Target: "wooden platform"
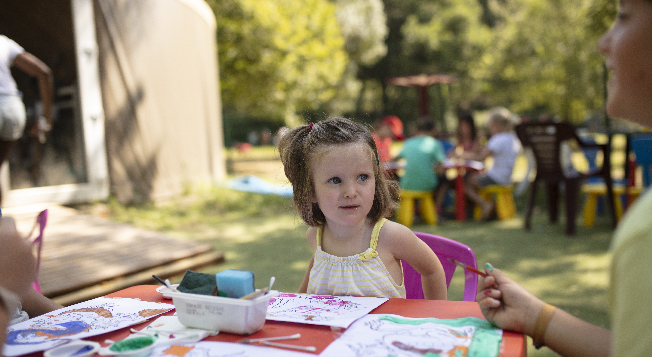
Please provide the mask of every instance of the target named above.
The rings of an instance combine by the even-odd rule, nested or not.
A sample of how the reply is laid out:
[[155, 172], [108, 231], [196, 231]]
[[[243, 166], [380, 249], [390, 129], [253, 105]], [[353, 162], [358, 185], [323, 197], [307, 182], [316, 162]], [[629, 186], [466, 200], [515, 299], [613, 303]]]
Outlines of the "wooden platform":
[[44, 234], [39, 282], [44, 294], [63, 305], [67, 305], [99, 296], [130, 286], [146, 283], [156, 283], [152, 278], [153, 273], [164, 278], [184, 273], [188, 269], [193, 269], [222, 262], [224, 258], [222, 252], [215, 252], [210, 245], [173, 238], [157, 232], [150, 231], [88, 215], [79, 214], [76, 210], [60, 206], [43, 206], [39, 207], [12, 208], [4, 210], [2, 214], [16, 218], [19, 231], [27, 233], [31, 230], [36, 216], [41, 209], [48, 208], [48, 221]]

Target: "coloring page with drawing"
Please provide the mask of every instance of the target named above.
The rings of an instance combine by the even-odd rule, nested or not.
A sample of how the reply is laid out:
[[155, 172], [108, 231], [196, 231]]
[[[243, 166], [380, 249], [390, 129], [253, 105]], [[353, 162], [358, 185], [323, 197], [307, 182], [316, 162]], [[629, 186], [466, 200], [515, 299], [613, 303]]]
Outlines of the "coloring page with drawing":
[[282, 293], [275, 297], [270, 299], [266, 319], [269, 320], [301, 323], [346, 328], [359, 318], [364, 316], [389, 299], [385, 298], [367, 297], [333, 296], [304, 294]]
[[498, 355], [500, 344], [502, 340], [502, 330], [493, 327], [486, 320], [472, 317], [455, 319], [419, 318], [410, 318], [388, 314], [370, 314], [358, 320], [319, 355], [323, 357], [346, 357], [383, 356], [408, 357], [417, 355], [446, 356], [459, 356], [494, 357]]
[[124, 298], [109, 298], [101, 297], [73, 305], [12, 325], [8, 328], [7, 335], [3, 352], [5, 356], [16, 356], [49, 349], [65, 341], [98, 335], [140, 323], [150, 318], [174, 309], [174, 305], [162, 303], [147, 302], [136, 299]]

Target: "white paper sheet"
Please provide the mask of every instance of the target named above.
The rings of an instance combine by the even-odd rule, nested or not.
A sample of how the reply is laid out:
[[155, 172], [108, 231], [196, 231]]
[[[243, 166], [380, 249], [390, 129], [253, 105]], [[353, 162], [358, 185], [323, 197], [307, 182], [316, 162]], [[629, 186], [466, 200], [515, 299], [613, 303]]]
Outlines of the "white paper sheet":
[[347, 357], [382, 356], [405, 357], [426, 355], [441, 356], [497, 356], [502, 335], [502, 330], [494, 328], [485, 320], [471, 317], [458, 319], [408, 318], [396, 315], [380, 314], [371, 314], [358, 320], [320, 354], [320, 357]]
[[269, 320], [301, 323], [346, 328], [359, 318], [367, 314], [388, 300], [387, 298], [365, 297], [337, 296], [330, 296], [303, 294], [299, 294], [281, 293], [276, 297], [270, 299], [266, 319]]
[[100, 297], [51, 312], [8, 327], [7, 336], [3, 352], [5, 356], [16, 356], [33, 352], [49, 349], [67, 340], [76, 339], [102, 334], [140, 323], [150, 318], [174, 309], [174, 305], [142, 301], [137, 299]]

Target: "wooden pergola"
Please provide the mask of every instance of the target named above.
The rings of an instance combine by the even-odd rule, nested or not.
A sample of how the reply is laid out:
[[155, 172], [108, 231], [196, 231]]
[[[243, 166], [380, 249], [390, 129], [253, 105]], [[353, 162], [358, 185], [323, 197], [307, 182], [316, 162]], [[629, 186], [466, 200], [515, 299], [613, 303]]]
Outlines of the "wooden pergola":
[[433, 85], [448, 84], [456, 82], [457, 80], [454, 76], [446, 74], [418, 74], [418, 75], [395, 77], [388, 78], [385, 83], [392, 85], [408, 87], [416, 87], [419, 92], [419, 116], [429, 116], [428, 103], [428, 93], [427, 88]]

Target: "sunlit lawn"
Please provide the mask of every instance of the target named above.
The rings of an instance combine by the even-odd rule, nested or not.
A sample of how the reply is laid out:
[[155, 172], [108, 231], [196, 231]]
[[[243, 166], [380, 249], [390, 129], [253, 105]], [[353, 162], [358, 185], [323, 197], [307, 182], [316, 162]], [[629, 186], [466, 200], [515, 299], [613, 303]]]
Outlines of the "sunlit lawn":
[[[219, 187], [195, 189], [186, 195], [164, 204], [126, 207], [111, 201], [107, 206], [111, 219], [167, 233], [175, 237], [205, 242], [226, 254], [226, 260], [223, 264], [206, 268], [202, 272], [215, 273], [228, 268], [249, 270], [255, 273], [257, 287], [265, 286], [272, 275], [276, 277], [275, 288], [284, 291], [296, 291], [303, 277], [312, 252], [305, 240], [305, 226], [294, 212], [291, 199], [235, 191]], [[564, 234], [563, 207], [556, 225], [548, 224], [545, 197], [543, 192], [537, 204], [540, 208], [535, 211], [532, 231], [526, 232], [523, 228], [521, 215], [524, 210], [524, 195], [517, 198], [518, 217], [509, 221], [473, 222], [446, 221], [437, 226], [415, 225], [412, 230], [433, 233], [465, 243], [473, 249], [481, 267], [486, 261], [501, 269], [536, 295], [592, 323], [608, 327], [606, 290], [608, 285], [609, 247], [612, 231], [608, 218], [599, 218], [593, 228], [585, 228], [579, 216], [577, 222], [577, 236], [569, 237]], [[449, 292], [449, 299], [461, 300], [464, 277], [460, 274], [454, 277]], [[277, 162], [277, 170], [262, 176], [270, 181], [282, 181], [283, 173]], [[272, 147], [255, 153], [256, 159], [273, 159], [276, 154]], [[538, 351], [528, 346], [528, 354], [532, 356], [555, 355], [546, 349]], [[245, 154], [230, 153], [232, 159], [239, 160], [248, 158]], [[525, 160], [520, 160], [518, 171], [523, 173], [526, 168]]]

